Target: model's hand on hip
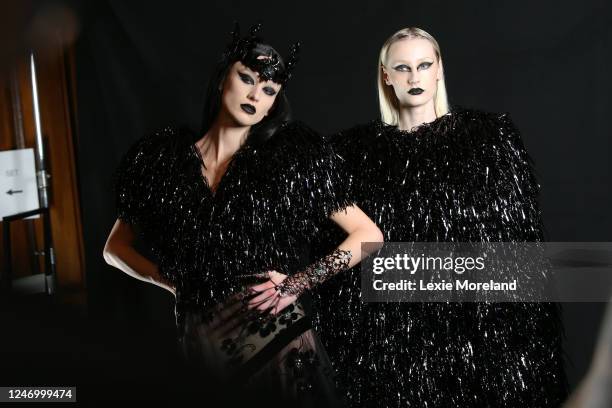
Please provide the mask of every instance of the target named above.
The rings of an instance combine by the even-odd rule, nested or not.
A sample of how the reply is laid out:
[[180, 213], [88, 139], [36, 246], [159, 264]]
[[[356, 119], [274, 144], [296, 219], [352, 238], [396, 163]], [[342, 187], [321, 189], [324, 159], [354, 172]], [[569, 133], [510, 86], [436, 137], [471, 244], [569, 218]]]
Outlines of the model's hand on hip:
[[249, 291], [255, 295], [248, 303], [248, 308], [258, 310], [262, 312], [268, 311], [272, 314], [278, 314], [285, 308], [297, 300], [297, 296], [291, 296], [281, 297], [277, 287], [280, 283], [286, 279], [287, 275], [274, 271], [270, 271], [263, 273], [268, 275], [268, 280], [260, 284], [255, 285], [249, 288]]

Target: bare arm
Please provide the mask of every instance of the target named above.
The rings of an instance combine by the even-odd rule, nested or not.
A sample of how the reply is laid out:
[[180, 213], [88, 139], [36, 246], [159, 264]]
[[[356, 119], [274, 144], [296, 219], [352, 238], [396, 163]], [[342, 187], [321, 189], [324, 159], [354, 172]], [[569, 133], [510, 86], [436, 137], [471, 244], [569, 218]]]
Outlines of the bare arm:
[[370, 218], [357, 206], [346, 207], [346, 211], [340, 211], [332, 214], [329, 218], [333, 221], [349, 235], [336, 249], [351, 251], [353, 255], [348, 265], [348, 268], [352, 267], [360, 262], [365, 256], [361, 252], [361, 242], [377, 242], [382, 244], [384, 238], [382, 232]]
[[304, 292], [322, 283], [334, 275], [343, 271], [359, 263], [367, 254], [361, 252], [361, 242], [383, 242], [383, 234], [379, 229], [358, 206], [352, 206], [334, 213], [329, 217], [348, 234], [347, 238], [331, 253], [301, 271], [289, 276], [274, 271], [268, 272], [270, 279], [264, 283], [251, 287], [252, 291], [258, 294], [249, 301], [249, 307], [262, 311], [272, 309], [272, 313], [276, 314], [294, 301]]
[[169, 291], [175, 296], [175, 287], [159, 274], [158, 266], [140, 254], [132, 245], [135, 237], [134, 231], [131, 225], [119, 219], [117, 219], [110, 233], [105, 245], [103, 252], [103, 257], [108, 264], [117, 268], [129, 275], [139, 280], [157, 285]]

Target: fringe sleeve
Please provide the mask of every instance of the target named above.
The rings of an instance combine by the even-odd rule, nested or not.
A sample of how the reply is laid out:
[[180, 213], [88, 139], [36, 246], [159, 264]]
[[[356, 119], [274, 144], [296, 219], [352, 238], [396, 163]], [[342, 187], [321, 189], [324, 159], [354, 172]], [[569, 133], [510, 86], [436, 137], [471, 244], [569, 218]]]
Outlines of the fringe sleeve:
[[339, 171], [346, 184], [346, 192], [355, 203], [362, 203], [365, 198], [363, 182], [365, 166], [370, 159], [368, 150], [366, 147], [368, 143], [372, 143], [372, 137], [375, 132], [375, 121], [364, 125], [359, 125], [349, 129], [344, 130], [328, 138], [330, 145], [339, 159]]
[[354, 200], [350, 197], [348, 181], [342, 167], [342, 159], [330, 144], [326, 142], [319, 134], [301, 122], [290, 122], [273, 138], [277, 141], [273, 144], [276, 169], [280, 169], [275, 176], [286, 191], [282, 192], [283, 196], [303, 201], [299, 207], [305, 209], [307, 213], [303, 216], [320, 224], [332, 214], [354, 204]]
[[[362, 139], [370, 137], [371, 126], [364, 126], [360, 125], [326, 137], [325, 142], [335, 158], [337, 176], [343, 183], [343, 191], [347, 200], [356, 205], [361, 206], [366, 198], [363, 193], [363, 176], [364, 166], [368, 160], [367, 153], [363, 148]], [[319, 258], [331, 252], [347, 237], [347, 233], [331, 220], [326, 220], [319, 231], [318, 238], [312, 245], [312, 253], [315, 258]]]
[[543, 241], [543, 226], [541, 210], [539, 204], [539, 186], [533, 170], [533, 161], [526, 150], [519, 131], [508, 113], [491, 114], [489, 137], [485, 139], [487, 144], [488, 156], [485, 160], [484, 182], [485, 190], [489, 199], [490, 213], [494, 218], [492, 224], [498, 226], [500, 241]]
[[113, 176], [113, 185], [117, 218], [133, 225], [142, 223], [145, 215], [150, 213], [148, 206], [151, 197], [155, 195], [154, 189], [156, 185], [155, 177], [159, 175], [159, 166], [161, 162], [162, 152], [160, 151], [163, 136], [171, 129], [167, 128], [162, 131], [145, 135], [135, 142], [123, 156]]

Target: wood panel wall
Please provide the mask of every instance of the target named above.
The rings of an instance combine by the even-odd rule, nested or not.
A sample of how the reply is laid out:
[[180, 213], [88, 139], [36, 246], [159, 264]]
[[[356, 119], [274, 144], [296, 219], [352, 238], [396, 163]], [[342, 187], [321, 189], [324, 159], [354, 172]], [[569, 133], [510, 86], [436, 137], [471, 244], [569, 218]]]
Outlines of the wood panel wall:
[[[85, 287], [85, 264], [75, 155], [76, 123], [74, 48], [64, 45], [62, 33], [58, 31], [55, 37], [49, 38], [44, 50], [35, 50], [37, 70], [39, 103], [42, 128], [47, 147], [47, 168], [51, 175], [50, 218], [56, 257], [56, 266], [58, 290], [66, 292], [83, 291]], [[12, 62], [12, 74], [16, 79], [23, 121], [15, 121], [16, 112], [11, 103], [11, 73], [0, 79], [0, 150], [14, 149], [18, 147], [15, 136], [19, 122], [23, 126], [25, 147], [35, 147], [35, 128], [28, 52], [25, 51]], [[40, 219], [32, 222], [28, 220], [12, 222], [11, 234], [14, 277], [25, 276], [37, 272], [37, 261], [42, 272], [42, 257], [34, 256], [35, 246], [41, 251], [43, 246], [42, 223]], [[28, 238], [28, 223], [34, 224], [35, 242]]]

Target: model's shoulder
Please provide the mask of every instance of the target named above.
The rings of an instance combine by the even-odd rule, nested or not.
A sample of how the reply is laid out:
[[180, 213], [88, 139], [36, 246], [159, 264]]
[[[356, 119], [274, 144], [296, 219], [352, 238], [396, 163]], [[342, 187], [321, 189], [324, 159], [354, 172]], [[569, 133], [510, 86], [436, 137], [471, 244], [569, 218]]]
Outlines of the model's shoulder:
[[383, 128], [383, 124], [378, 120], [372, 120], [365, 123], [355, 125], [351, 127], [341, 130], [326, 137], [333, 145], [341, 147], [362, 145], [360, 144], [365, 143], [380, 134]]
[[459, 107], [455, 107], [452, 113], [453, 119], [450, 121], [453, 132], [461, 136], [463, 140], [472, 140], [475, 142], [494, 141], [517, 136], [518, 131], [509, 112], [497, 112], [471, 108]]
[[149, 167], [161, 163], [166, 162], [170, 159], [175, 157], [184, 151], [185, 142], [192, 139], [192, 134], [185, 128], [168, 125], [145, 133], [139, 137], [136, 141], [131, 144], [127, 151], [123, 154], [120, 165], [123, 167], [128, 166]]
[[292, 121], [285, 124], [270, 138], [259, 147], [255, 148], [256, 153], [251, 156], [257, 161], [253, 164], [265, 169], [271, 166], [276, 171], [299, 170], [298, 173], [303, 174], [311, 172], [313, 167], [322, 166], [328, 166], [335, 156], [333, 147], [324, 139], [320, 133], [301, 121]]
[[525, 147], [520, 130], [517, 127], [510, 113], [506, 111], [498, 112], [486, 111], [474, 109], [464, 109], [457, 117], [457, 123], [461, 124], [457, 128], [458, 140], [465, 141], [483, 153], [488, 152], [495, 156], [500, 155], [507, 155], [510, 157], [526, 154]]
[[156, 129], [152, 131], [148, 131], [143, 133], [135, 139], [129, 147], [128, 152], [136, 153], [137, 152], [141, 154], [149, 153], [162, 146], [169, 140], [171, 140], [172, 136], [176, 130], [174, 127], [168, 126]]
[[452, 114], [455, 123], [459, 122], [469, 126], [497, 126], [501, 124], [513, 123], [509, 112], [500, 112], [488, 111], [480, 109], [458, 106], [453, 108]]
[[310, 151], [315, 151], [319, 149], [323, 146], [323, 138], [321, 134], [305, 123], [297, 120], [292, 120], [282, 124], [277, 130], [263, 145], [263, 150], [271, 153], [275, 155], [285, 152], [302, 152], [306, 153]]
[[174, 125], [167, 125], [158, 128], [145, 134], [141, 139], [143, 143], [153, 147], [153, 146], [163, 148], [174, 147], [178, 145], [183, 144], [187, 141], [194, 141], [195, 133], [187, 127]]

